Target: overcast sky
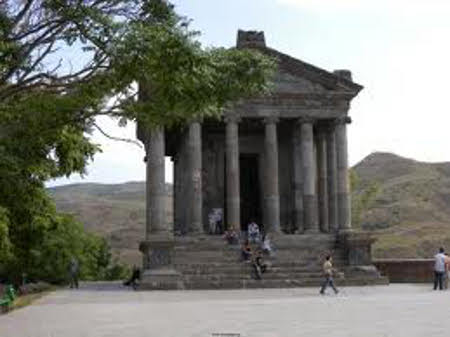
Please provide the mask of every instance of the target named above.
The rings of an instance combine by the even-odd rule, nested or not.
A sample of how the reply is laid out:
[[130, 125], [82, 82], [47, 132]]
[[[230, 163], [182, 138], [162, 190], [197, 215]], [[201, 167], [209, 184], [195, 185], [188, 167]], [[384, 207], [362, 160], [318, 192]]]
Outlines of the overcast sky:
[[[366, 87], [353, 102], [350, 112], [353, 122], [349, 127], [349, 159], [352, 166], [373, 151], [385, 151], [422, 161], [450, 161], [448, 128], [450, 124], [449, 110], [450, 48], [450, 0], [275, 0], [173, 0], [179, 13], [187, 16], [193, 20], [192, 26], [202, 32], [201, 41], [206, 46], [234, 46], [238, 29], [265, 31], [267, 45], [271, 47], [327, 70], [350, 69], [356, 82]], [[97, 155], [89, 166], [87, 175], [83, 179], [78, 175], [48, 183], [54, 185], [81, 182], [117, 183], [144, 180], [143, 150], [135, 145], [111, 141], [97, 133], [92, 136], [96, 142], [102, 145], [103, 153]], [[135, 138], [134, 124], [124, 128], [118, 128], [115, 121], [102, 119], [98, 122], [107, 131], [117, 136]], [[166, 179], [171, 182], [171, 165], [168, 161]]]

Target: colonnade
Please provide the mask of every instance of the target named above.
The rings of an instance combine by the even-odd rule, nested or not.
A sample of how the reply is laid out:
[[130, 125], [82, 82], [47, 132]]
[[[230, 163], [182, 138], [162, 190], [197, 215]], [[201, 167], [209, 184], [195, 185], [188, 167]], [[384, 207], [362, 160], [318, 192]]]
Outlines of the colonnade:
[[[312, 233], [341, 231], [351, 229], [350, 202], [348, 171], [347, 136], [346, 125], [351, 121], [348, 116], [325, 121], [309, 118], [300, 118], [294, 121], [292, 136], [292, 160], [293, 166], [292, 187], [293, 214], [294, 226], [299, 233]], [[165, 217], [164, 140], [164, 130], [160, 128], [152, 131], [146, 145], [147, 159], [147, 235], [169, 232]], [[279, 118], [269, 117], [264, 119], [264, 141], [265, 169], [264, 190], [265, 227], [268, 232], [280, 233], [280, 202], [277, 124]], [[240, 230], [239, 124], [241, 120], [236, 116], [226, 116], [225, 121], [226, 191], [227, 229]], [[196, 121], [190, 124], [187, 137], [189, 181], [190, 186], [186, 206], [190, 214], [187, 228], [189, 233], [203, 233], [202, 214], [202, 124]]]

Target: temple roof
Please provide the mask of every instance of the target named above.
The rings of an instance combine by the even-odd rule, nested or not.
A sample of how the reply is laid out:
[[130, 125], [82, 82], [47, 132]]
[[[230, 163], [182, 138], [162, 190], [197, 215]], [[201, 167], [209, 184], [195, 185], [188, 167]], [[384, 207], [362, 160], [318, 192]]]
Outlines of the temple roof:
[[265, 42], [264, 32], [250, 31], [239, 30], [237, 38], [237, 49], [245, 48], [254, 49], [259, 51], [278, 60], [279, 71], [316, 83], [331, 91], [347, 92], [352, 98], [358, 94], [364, 87], [352, 81], [352, 76], [350, 70], [337, 70], [330, 72], [288, 55], [267, 46]]

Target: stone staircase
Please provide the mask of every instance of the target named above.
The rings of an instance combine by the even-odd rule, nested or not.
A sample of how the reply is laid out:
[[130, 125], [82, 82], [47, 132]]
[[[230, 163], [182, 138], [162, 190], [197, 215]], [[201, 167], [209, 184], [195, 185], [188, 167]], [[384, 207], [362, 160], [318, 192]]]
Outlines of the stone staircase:
[[333, 253], [333, 264], [342, 276], [335, 278], [337, 286], [348, 285], [364, 285], [387, 284], [388, 280], [380, 275], [374, 267], [350, 267], [346, 265], [346, 260], [343, 249], [337, 247], [335, 235], [326, 234], [315, 234], [311, 235], [283, 235], [272, 240], [275, 251], [274, 257], [265, 257], [264, 261], [270, 266], [261, 280], [252, 279], [252, 268], [251, 263], [240, 261], [240, 246], [227, 245], [221, 237], [213, 236], [187, 237], [176, 237], [174, 260], [175, 269], [182, 274], [184, 289], [228, 289], [251, 288], [280, 288], [314, 286], [319, 286], [323, 279], [321, 267], [326, 253]]

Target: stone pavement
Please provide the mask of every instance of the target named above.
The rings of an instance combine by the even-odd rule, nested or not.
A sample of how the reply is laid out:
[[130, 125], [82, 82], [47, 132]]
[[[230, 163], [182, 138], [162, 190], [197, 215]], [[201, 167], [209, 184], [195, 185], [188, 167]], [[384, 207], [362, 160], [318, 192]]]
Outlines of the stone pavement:
[[318, 296], [318, 288], [203, 291], [135, 292], [123, 289], [116, 285], [85, 285], [79, 290], [63, 290], [52, 293], [30, 306], [0, 317], [0, 337], [166, 337], [202, 337], [223, 336], [227, 333], [235, 336], [258, 337], [324, 336], [328, 337], [353, 336], [357, 337], [420, 336], [448, 336], [450, 332], [450, 291], [434, 292], [426, 285], [398, 285], [367, 287], [343, 287], [339, 295]]

